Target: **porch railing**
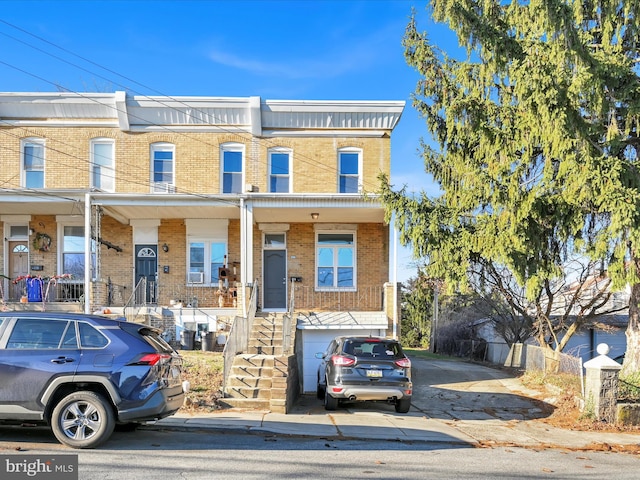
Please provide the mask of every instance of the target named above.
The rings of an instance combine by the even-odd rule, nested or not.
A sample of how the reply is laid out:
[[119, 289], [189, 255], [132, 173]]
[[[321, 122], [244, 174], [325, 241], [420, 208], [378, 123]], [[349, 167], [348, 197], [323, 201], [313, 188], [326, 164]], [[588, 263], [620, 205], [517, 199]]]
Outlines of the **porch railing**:
[[251, 293], [246, 318], [238, 316], [235, 317], [224, 347], [223, 353], [224, 365], [223, 391], [226, 390], [227, 381], [233, 362], [234, 357], [239, 354], [246, 352], [248, 349], [253, 323], [257, 309], [258, 291], [260, 291], [257, 278], [254, 282]]
[[287, 313], [284, 314], [283, 319], [283, 354], [289, 354], [292, 344], [292, 327], [293, 319], [295, 308], [295, 292], [294, 283], [292, 280], [291, 284], [289, 306]]
[[359, 287], [357, 291], [317, 291], [313, 286], [309, 286], [292, 283], [292, 290], [295, 290], [295, 297], [296, 309], [300, 310], [337, 311], [347, 311], [351, 310], [364, 311], [379, 311], [383, 309], [384, 299], [384, 286], [371, 286]]
[[[84, 292], [84, 283], [81, 281], [64, 279], [63, 281], [59, 279], [52, 281], [43, 278], [40, 285], [41, 290], [40, 295], [45, 302], [78, 302], [82, 301]], [[22, 279], [15, 282], [12, 281], [8, 282], [8, 288], [5, 299], [8, 302], [19, 302], [24, 295], [28, 297], [27, 286], [27, 279]]]

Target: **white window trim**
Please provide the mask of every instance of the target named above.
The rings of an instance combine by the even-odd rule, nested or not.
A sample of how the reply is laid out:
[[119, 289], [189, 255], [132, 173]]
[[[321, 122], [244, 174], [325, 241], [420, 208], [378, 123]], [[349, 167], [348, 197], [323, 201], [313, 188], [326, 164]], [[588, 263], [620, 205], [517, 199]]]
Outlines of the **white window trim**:
[[[174, 193], [176, 185], [175, 183], [176, 179], [176, 150], [174, 144], [166, 142], [158, 142], [150, 144], [149, 158], [150, 160], [150, 189], [151, 193]], [[172, 151], [172, 182], [154, 182], [154, 151]], [[166, 191], [160, 191], [155, 188], [162, 186], [164, 186]]]
[[[322, 292], [328, 292], [337, 291], [346, 292], [344, 291], [353, 292], [357, 291], [357, 230], [347, 230], [330, 229], [326, 230], [315, 230], [314, 249], [314, 281], [315, 291]], [[318, 249], [318, 238], [320, 234], [353, 234], [353, 240], [353, 286], [349, 287], [339, 287], [335, 286], [331, 287], [320, 287], [318, 284], [318, 257], [317, 253]]]
[[[102, 191], [114, 193], [116, 189], [115, 151], [115, 140], [109, 138], [97, 137], [90, 140], [90, 184], [92, 188], [100, 189]], [[94, 184], [95, 170], [96, 165], [95, 160], [94, 146], [97, 144], [109, 144], [113, 147], [110, 167], [106, 168], [102, 166], [103, 169], [108, 170], [107, 175], [112, 175], [112, 188], [107, 189], [102, 186], [98, 187]], [[100, 176], [103, 177], [104, 173]]]
[[27, 171], [25, 168], [25, 155], [24, 157], [25, 146], [31, 144], [38, 145], [42, 145], [43, 159], [43, 165], [42, 169], [43, 175], [43, 182], [42, 186], [37, 188], [46, 188], [46, 143], [45, 139], [38, 137], [29, 137], [21, 140], [20, 149], [20, 182], [22, 188], [27, 188], [26, 183], [26, 175]]
[[224, 192], [224, 152], [241, 152], [242, 156], [241, 165], [241, 191], [236, 193], [243, 193], [245, 182], [246, 169], [245, 162], [246, 157], [245, 152], [245, 145], [240, 143], [224, 143], [220, 145], [219, 158], [219, 171], [220, 169], [219, 190], [222, 193], [233, 193], [231, 192]]
[[[65, 252], [64, 248], [64, 231], [65, 227], [80, 227], [85, 228], [85, 223], [81, 220], [66, 220], [63, 222], [58, 217], [57, 230], [58, 247], [57, 250], [57, 266], [58, 274], [61, 275], [68, 273], [64, 271], [64, 265], [63, 261]], [[95, 256], [95, 260], [96, 264], [91, 266], [91, 281], [95, 281], [97, 277], [97, 269], [99, 268], [97, 254], [98, 245], [96, 245], [95, 240], [91, 239], [90, 244], [95, 250], [90, 253], [89, 258]], [[77, 282], [84, 281], [84, 279], [71, 278], [71, 282]], [[85, 261], [87, 257], [86, 252], [83, 250]], [[86, 229], [84, 233], [86, 237]]]
[[[215, 219], [204, 221], [201, 219], [185, 219], [185, 224], [187, 229], [186, 256], [185, 260], [186, 270], [186, 281], [190, 286], [197, 287], [205, 287], [218, 286], [218, 284], [212, 284], [210, 280], [211, 276], [210, 267], [211, 269], [211, 243], [224, 243], [227, 257], [227, 263], [229, 260], [228, 220]], [[205, 278], [203, 283], [193, 283], [189, 282], [190, 259], [190, 247], [191, 243], [204, 243], [205, 247], [204, 272]]]
[[337, 160], [336, 158], [338, 175], [336, 181], [337, 179], [337, 192], [340, 193], [340, 180], [342, 173], [340, 167], [340, 159], [342, 153], [354, 153], [358, 154], [358, 194], [362, 193], [363, 189], [363, 151], [361, 148], [351, 147], [343, 147], [338, 149]]
[[[292, 193], [293, 189], [293, 153], [292, 149], [283, 147], [273, 147], [268, 150], [267, 182], [268, 189], [269, 193]], [[288, 154], [289, 158], [288, 165], [288, 181], [289, 179], [288, 191], [284, 192], [271, 192], [271, 176], [272, 178], [271, 169], [272, 166], [271, 161], [271, 155], [274, 153], [282, 154], [284, 153]]]

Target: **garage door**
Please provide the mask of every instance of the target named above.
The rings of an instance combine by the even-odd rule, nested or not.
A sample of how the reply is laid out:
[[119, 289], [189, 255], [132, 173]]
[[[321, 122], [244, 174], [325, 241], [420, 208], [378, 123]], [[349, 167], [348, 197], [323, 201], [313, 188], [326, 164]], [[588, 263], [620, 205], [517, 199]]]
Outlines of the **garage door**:
[[314, 357], [317, 352], [324, 352], [331, 341], [334, 337], [338, 336], [359, 335], [371, 336], [385, 335], [384, 331], [377, 329], [363, 329], [316, 330], [302, 329], [303, 351], [303, 363], [302, 367], [303, 385], [303, 393], [312, 393], [316, 391], [317, 383], [317, 372], [320, 360]]

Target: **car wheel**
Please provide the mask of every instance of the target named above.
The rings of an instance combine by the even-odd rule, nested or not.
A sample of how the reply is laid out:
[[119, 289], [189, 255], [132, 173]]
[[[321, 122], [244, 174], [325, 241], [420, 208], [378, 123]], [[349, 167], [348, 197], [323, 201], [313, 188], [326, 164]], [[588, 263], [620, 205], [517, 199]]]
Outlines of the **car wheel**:
[[398, 400], [397, 400], [395, 404], [395, 409], [397, 413], [408, 413], [410, 409], [411, 403], [411, 398], [403, 398]]
[[94, 448], [108, 439], [111, 435], [115, 426], [115, 419], [111, 405], [99, 394], [89, 391], [79, 391], [71, 394], [63, 398], [55, 407], [52, 412], [51, 423], [53, 433], [60, 442], [73, 448]]
[[324, 404], [325, 410], [332, 411], [337, 409], [338, 405], [338, 399], [331, 396], [328, 392], [326, 388], [325, 387], [324, 396]]

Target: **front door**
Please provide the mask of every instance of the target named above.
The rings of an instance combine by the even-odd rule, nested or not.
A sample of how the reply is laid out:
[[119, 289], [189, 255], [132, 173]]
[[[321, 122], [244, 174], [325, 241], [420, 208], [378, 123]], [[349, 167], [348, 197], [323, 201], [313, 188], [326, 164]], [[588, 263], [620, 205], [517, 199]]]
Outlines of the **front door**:
[[265, 249], [263, 253], [264, 291], [263, 306], [263, 310], [286, 310], [287, 306], [287, 283], [286, 260], [286, 250], [276, 249]]
[[152, 304], [156, 303], [157, 271], [157, 245], [136, 245], [135, 249], [136, 255], [135, 269], [136, 283], [136, 305]]
[[[14, 279], [25, 276], [29, 273], [29, 255], [28, 242], [24, 241], [9, 241], [9, 248], [10, 253], [9, 260], [9, 274], [11, 279]], [[23, 293], [24, 281], [17, 284], [9, 283], [8, 299], [11, 301], [15, 301], [19, 300]]]

